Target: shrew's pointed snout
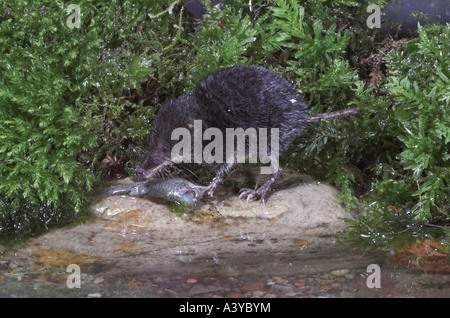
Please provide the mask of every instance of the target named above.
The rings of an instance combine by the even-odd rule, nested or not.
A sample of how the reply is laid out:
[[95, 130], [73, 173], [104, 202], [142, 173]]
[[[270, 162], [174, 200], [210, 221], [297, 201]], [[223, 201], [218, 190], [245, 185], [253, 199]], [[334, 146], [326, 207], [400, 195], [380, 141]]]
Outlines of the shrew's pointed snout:
[[149, 156], [147, 152], [142, 161], [136, 169], [136, 174], [138, 178], [145, 179], [151, 177], [158, 173], [161, 169], [163, 167], [171, 163], [170, 162], [169, 160], [162, 160], [158, 157], [156, 156], [150, 155]]
[[145, 179], [147, 176], [147, 171], [143, 168], [139, 166], [139, 167], [136, 168], [136, 173], [137, 177], [142, 178], [140, 179]]

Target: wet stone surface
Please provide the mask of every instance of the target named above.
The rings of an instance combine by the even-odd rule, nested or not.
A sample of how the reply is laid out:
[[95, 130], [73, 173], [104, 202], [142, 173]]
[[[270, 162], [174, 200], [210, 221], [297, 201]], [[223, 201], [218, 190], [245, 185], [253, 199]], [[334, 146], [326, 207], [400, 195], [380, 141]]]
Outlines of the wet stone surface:
[[[307, 176], [286, 172], [277, 183], [277, 190], [269, 199], [265, 206], [258, 202], [245, 202], [224, 188], [219, 188], [214, 198], [201, 207], [203, 214], [178, 216], [170, 211], [168, 205], [161, 200], [123, 196], [98, 197], [92, 204], [92, 220], [86, 224], [53, 230], [10, 251], [4, 251], [0, 260], [0, 297], [217, 297], [236, 298], [287, 297], [291, 298], [306, 297], [449, 297], [448, 278], [444, 273], [423, 273], [396, 265], [386, 255], [371, 255], [336, 242], [335, 234], [347, 229], [343, 218], [353, 218], [338, 202], [336, 189], [316, 182]], [[368, 264], [378, 264], [381, 269], [381, 288], [368, 288]], [[66, 271], [71, 263], [80, 267], [80, 288], [68, 288], [67, 282], [73, 282], [72, 271]]]

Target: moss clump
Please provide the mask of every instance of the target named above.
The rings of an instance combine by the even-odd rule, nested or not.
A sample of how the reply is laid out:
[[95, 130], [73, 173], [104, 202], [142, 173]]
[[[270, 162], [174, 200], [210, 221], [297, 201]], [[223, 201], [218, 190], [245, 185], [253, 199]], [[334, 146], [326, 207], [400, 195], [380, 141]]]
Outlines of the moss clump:
[[148, 9], [160, 10], [162, 4], [135, 5], [130, 2], [114, 2], [106, 4], [100, 1], [80, 1], [82, 27], [71, 29], [66, 25], [68, 4], [62, 1], [21, 1], [17, 4], [1, 0], [0, 5], [0, 203], [0, 236], [30, 232], [30, 228], [41, 228], [48, 224], [66, 222], [86, 213], [87, 193], [92, 187], [100, 170], [94, 164], [106, 154], [113, 154], [134, 138], [145, 139], [140, 131], [133, 128], [147, 124], [153, 117], [152, 109], [142, 110], [137, 107], [144, 102], [134, 104], [127, 98], [152, 72], [152, 60], [157, 55], [149, 49], [149, 38], [156, 35], [150, 29], [148, 38], [139, 37], [151, 27], [139, 25], [139, 19], [144, 18]]

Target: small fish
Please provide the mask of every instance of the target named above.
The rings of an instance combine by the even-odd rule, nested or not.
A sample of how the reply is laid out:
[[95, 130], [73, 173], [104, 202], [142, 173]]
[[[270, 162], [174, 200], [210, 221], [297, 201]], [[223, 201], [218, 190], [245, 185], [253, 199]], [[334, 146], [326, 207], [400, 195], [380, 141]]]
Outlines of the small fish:
[[101, 194], [106, 195], [119, 195], [142, 196], [155, 197], [165, 199], [174, 202], [181, 203], [185, 202], [192, 206], [198, 202], [198, 192], [199, 186], [196, 185], [182, 178], [172, 178], [163, 180], [155, 179], [122, 185], [118, 185], [109, 187], [98, 188], [93, 191], [91, 195], [97, 195]]

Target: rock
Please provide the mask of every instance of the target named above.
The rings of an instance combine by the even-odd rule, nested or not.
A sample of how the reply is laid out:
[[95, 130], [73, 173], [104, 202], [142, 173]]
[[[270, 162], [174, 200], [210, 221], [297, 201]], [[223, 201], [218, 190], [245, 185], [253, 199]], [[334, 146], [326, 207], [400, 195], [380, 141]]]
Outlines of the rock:
[[243, 297], [242, 293], [236, 291], [232, 291], [234, 292], [231, 292], [224, 297], [228, 298], [241, 298]]
[[348, 269], [337, 269], [332, 271], [331, 270], [330, 275], [335, 276], [343, 276], [349, 273], [351, 271]]
[[200, 284], [196, 284], [189, 290], [188, 294], [192, 296], [209, 293], [216, 292], [221, 290], [224, 288], [217, 286], [207, 286]]
[[15, 262], [11, 261], [8, 263], [8, 267], [11, 269], [16, 269], [18, 266]]
[[253, 291], [252, 297], [255, 298], [262, 298], [264, 296], [264, 292], [260, 290], [257, 290]]
[[[259, 227], [271, 227], [274, 231], [281, 230], [285, 233], [289, 228], [298, 233], [298, 229], [321, 229], [323, 234], [336, 231], [345, 227], [343, 219], [352, 217], [338, 202], [336, 189], [330, 186], [316, 183], [309, 177], [287, 171], [274, 186], [277, 190], [272, 193], [264, 205], [261, 201], [248, 201], [238, 198], [238, 195], [232, 195], [222, 187], [216, 190], [216, 196], [211, 199], [208, 207], [217, 217], [208, 215], [191, 217], [198, 223], [205, 223], [215, 222], [219, 217], [222, 222], [231, 223], [238, 220], [242, 228], [247, 223], [259, 222]], [[93, 214], [104, 219], [114, 220], [119, 223], [113, 226], [125, 227], [133, 231], [141, 228], [145, 230], [171, 231], [175, 228], [190, 226], [195, 233], [198, 227], [191, 224], [186, 224], [184, 220], [170, 212], [167, 205], [161, 204], [161, 200], [127, 196], [123, 196], [109, 196], [95, 203], [92, 207]], [[302, 246], [308, 244], [310, 240], [294, 238], [293, 244]], [[233, 235], [227, 235], [220, 238], [225, 241], [232, 240]], [[202, 236], [207, 234], [204, 226], [198, 234]], [[243, 177], [237, 174], [237, 180]], [[206, 207], [200, 208], [203, 212]], [[263, 221], [272, 221], [268, 223]]]
[[[65, 282], [70, 273], [66, 271], [70, 264], [80, 265], [82, 279], [88, 273], [97, 279], [83, 279], [83, 291], [91, 297], [100, 297], [142, 288], [150, 294], [163, 296], [173, 290], [174, 295], [191, 296], [217, 293], [227, 297], [246, 295], [250, 297], [264, 293], [264, 298], [279, 294], [294, 295], [299, 287], [304, 285], [303, 281], [287, 286], [286, 272], [301, 273], [306, 269], [316, 271], [315, 266], [306, 266], [302, 258], [310, 254], [313, 260], [327, 259], [336, 246], [331, 235], [346, 228], [343, 218], [353, 218], [338, 202], [337, 190], [330, 186], [319, 184], [307, 176], [283, 170], [283, 174], [275, 184], [276, 189], [268, 199], [265, 206], [261, 201], [247, 202], [223, 187], [217, 189], [216, 196], [201, 208], [203, 213], [178, 215], [170, 211], [169, 206], [163, 200], [121, 195], [98, 198], [91, 206], [92, 221], [79, 225], [55, 229], [26, 243], [8, 257], [4, 256], [0, 265], [11, 270], [17, 263], [29, 273], [32, 267], [38, 273], [45, 271], [57, 271], [61, 282]], [[258, 279], [248, 279], [244, 285], [240, 284], [240, 274], [254, 276]], [[243, 184], [242, 173], [238, 171], [231, 176]], [[110, 286], [115, 286], [117, 280], [124, 288], [111, 292]], [[96, 292], [101, 282], [107, 293], [101, 294]], [[329, 267], [320, 271], [330, 272], [336, 263], [330, 262]], [[220, 276], [228, 277], [225, 284], [219, 285]], [[87, 289], [89, 284], [93, 285], [92, 291]], [[170, 278], [182, 274], [177, 280]], [[265, 289], [273, 288], [267, 295]], [[249, 171], [260, 171], [257, 167]]]
[[241, 290], [244, 291], [249, 291], [262, 290], [264, 286], [265, 285], [261, 282], [253, 282], [246, 284], [241, 287]]
[[187, 279], [186, 282], [190, 284], [196, 284], [197, 282], [197, 280], [195, 279], [190, 278], [192, 279]]
[[270, 292], [272, 292], [272, 293], [276, 291], [276, 294], [287, 295], [285, 294], [290, 294], [294, 293], [294, 287], [290, 285], [280, 285], [276, 284], [271, 287]]

